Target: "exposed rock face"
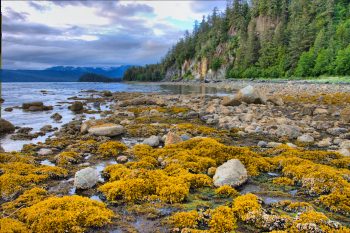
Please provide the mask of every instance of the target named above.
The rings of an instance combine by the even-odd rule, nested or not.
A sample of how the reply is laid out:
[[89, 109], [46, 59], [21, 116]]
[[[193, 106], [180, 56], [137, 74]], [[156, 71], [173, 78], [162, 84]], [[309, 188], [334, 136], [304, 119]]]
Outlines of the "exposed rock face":
[[160, 142], [159, 141], [159, 137], [157, 136], [152, 136], [148, 138], [143, 141], [143, 145], [144, 144], [154, 147], [158, 146]]
[[91, 188], [95, 185], [96, 185], [99, 179], [99, 175], [98, 171], [90, 167], [77, 171], [75, 174], [74, 181], [74, 186], [78, 189], [86, 189]]
[[84, 107], [82, 102], [78, 101], [76, 101], [72, 103], [70, 107], [69, 105], [69, 109], [74, 112], [79, 112], [83, 111]]
[[15, 128], [13, 124], [8, 121], [4, 119], [0, 118], [0, 135], [4, 134], [13, 133], [15, 130]]
[[169, 145], [179, 143], [183, 141], [181, 137], [175, 133], [171, 132], [170, 132], [166, 135], [165, 144], [165, 145]]
[[89, 128], [88, 131], [89, 133], [94, 135], [97, 136], [108, 136], [110, 137], [119, 135], [123, 133], [124, 131], [124, 127], [120, 125], [109, 123], [106, 124], [96, 125]]
[[247, 181], [248, 177], [247, 171], [244, 166], [240, 161], [236, 159], [232, 159], [223, 164], [217, 168], [215, 174], [213, 178], [214, 184], [217, 188], [218, 187], [225, 185], [229, 185], [233, 187], [236, 187], [241, 185]]

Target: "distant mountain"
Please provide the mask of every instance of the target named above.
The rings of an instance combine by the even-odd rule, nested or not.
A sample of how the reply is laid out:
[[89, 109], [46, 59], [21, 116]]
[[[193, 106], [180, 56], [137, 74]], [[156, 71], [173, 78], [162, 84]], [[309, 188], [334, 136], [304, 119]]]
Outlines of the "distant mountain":
[[127, 66], [111, 67], [83, 67], [61, 66], [57, 66], [42, 70], [1, 70], [0, 75], [1, 81], [6, 82], [77, 82], [82, 75], [86, 73], [92, 73], [109, 77], [115, 79], [121, 80], [125, 71], [131, 66], [125, 65]]

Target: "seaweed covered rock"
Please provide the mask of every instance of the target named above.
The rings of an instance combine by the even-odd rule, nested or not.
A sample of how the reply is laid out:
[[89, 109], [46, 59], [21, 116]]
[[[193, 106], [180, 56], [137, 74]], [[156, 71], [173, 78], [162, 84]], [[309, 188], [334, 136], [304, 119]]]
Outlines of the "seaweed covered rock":
[[236, 187], [241, 185], [247, 181], [248, 177], [247, 171], [243, 164], [237, 159], [232, 159], [223, 164], [217, 168], [214, 177], [213, 176], [214, 185], [218, 187], [225, 185], [230, 185], [228, 186]]
[[114, 217], [114, 213], [105, 207], [107, 206], [101, 202], [92, 200], [88, 198], [79, 196], [65, 196], [63, 197], [51, 197], [37, 203], [29, 207], [21, 209], [19, 212], [19, 220], [23, 221], [31, 231], [39, 233], [54, 232], [67, 232], [80, 233], [91, 227], [101, 227], [112, 222], [110, 220]]
[[14, 125], [10, 122], [2, 118], [0, 118], [0, 135], [5, 134], [12, 133], [16, 130], [15, 129]]
[[76, 101], [72, 103], [70, 107], [69, 105], [69, 109], [74, 112], [82, 112], [84, 110], [84, 106], [82, 102], [78, 101]]
[[111, 123], [105, 123], [107, 124], [96, 125], [89, 128], [88, 131], [89, 133], [94, 135], [97, 136], [106, 136], [111, 137], [119, 135], [123, 133], [124, 133], [124, 127], [120, 125]]
[[97, 184], [97, 183], [99, 179], [99, 175], [98, 171], [90, 167], [86, 167], [88, 168], [85, 168], [76, 172], [75, 174], [74, 181], [74, 186], [78, 189], [87, 189], [92, 187]]

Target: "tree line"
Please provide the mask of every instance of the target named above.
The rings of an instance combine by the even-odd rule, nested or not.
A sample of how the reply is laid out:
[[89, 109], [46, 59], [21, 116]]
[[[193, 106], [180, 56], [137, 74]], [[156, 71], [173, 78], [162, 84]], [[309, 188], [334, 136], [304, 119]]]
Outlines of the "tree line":
[[226, 8], [222, 13], [215, 7], [211, 15], [204, 16], [201, 22], [195, 22], [192, 32], [186, 31], [185, 35], [168, 52], [159, 64], [130, 68], [126, 73], [123, 79], [132, 80], [157, 81], [162, 79], [169, 68], [180, 69], [186, 60], [193, 59], [200, 62], [203, 58], [208, 60], [210, 68], [215, 71], [222, 67], [227, 69], [227, 78], [256, 78], [260, 77], [269, 78], [304, 77], [327, 75], [336, 75], [343, 76], [350, 75], [350, 0], [254, 0], [250, 1], [238, 0], [228, 0]]

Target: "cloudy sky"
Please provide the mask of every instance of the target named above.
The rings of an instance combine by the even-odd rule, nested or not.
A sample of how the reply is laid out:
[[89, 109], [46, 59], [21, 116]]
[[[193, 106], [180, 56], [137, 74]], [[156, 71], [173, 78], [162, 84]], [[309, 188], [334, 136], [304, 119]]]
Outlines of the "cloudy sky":
[[194, 20], [200, 21], [203, 15], [209, 14], [215, 6], [224, 9], [225, 0], [201, 1], [166, 1], [162, 0], [146, 1], [103, 1], [99, 0], [51, 1], [16, 1], [1, 1], [1, 10], [3, 14], [3, 69], [39, 69], [59, 65], [84, 66], [115, 66], [128, 64], [141, 65], [158, 62], [173, 44], [183, 35], [185, 30], [192, 30]]

